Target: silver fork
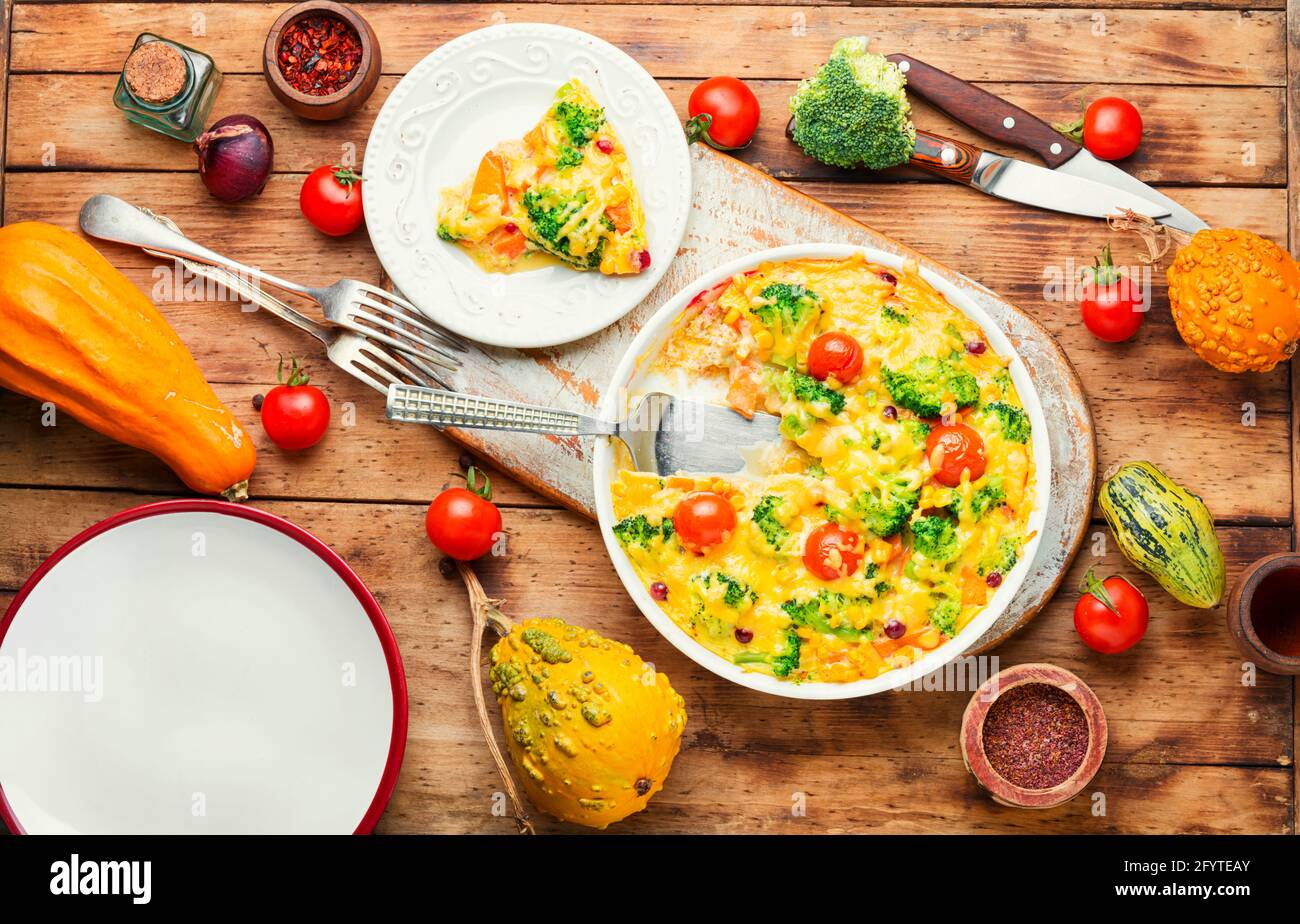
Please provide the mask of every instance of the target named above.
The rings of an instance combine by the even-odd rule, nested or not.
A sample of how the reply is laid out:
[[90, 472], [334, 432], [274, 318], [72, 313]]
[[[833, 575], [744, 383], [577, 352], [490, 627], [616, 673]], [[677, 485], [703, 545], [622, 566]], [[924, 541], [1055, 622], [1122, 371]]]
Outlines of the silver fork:
[[[180, 263], [191, 272], [204, 277], [256, 304], [319, 340], [326, 348], [326, 355], [334, 364], [359, 380], [384, 394], [392, 384], [410, 383], [420, 386], [443, 384], [437, 371], [422, 360], [408, 354], [398, 357], [382, 345], [374, 343], [367, 337], [342, 328], [321, 324], [302, 314], [271, 294], [249, 282], [246, 278], [209, 264], [180, 259]], [[142, 214], [179, 234], [180, 230], [170, 219], [142, 207], [137, 207]], [[145, 248], [145, 252], [169, 260], [173, 255]]]
[[80, 214], [81, 229], [96, 237], [139, 247], [154, 254], [223, 268], [241, 279], [257, 278], [286, 291], [312, 299], [320, 306], [327, 321], [451, 373], [460, 368], [460, 356], [469, 346], [462, 338], [429, 322], [416, 306], [394, 294], [355, 279], [341, 279], [325, 289], [303, 286], [224, 256], [185, 237], [173, 226], [164, 225], [147, 215], [140, 208], [114, 196], [98, 194], [85, 201]]
[[758, 412], [750, 420], [729, 408], [660, 393], [645, 394], [623, 421], [611, 421], [570, 411], [424, 387], [396, 384], [389, 386], [385, 412], [390, 420], [461, 428], [517, 431], [567, 436], [592, 435], [617, 437], [627, 445], [637, 470], [667, 475], [683, 472], [722, 474], [738, 472], [748, 464], [745, 450], [772, 445], [781, 438], [778, 417]]

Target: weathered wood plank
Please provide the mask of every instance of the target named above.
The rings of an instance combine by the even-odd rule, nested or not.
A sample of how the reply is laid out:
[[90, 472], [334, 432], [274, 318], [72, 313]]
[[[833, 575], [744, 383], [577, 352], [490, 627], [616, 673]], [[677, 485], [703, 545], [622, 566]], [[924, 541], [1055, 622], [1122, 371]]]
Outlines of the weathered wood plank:
[[[1069, 119], [1077, 110], [1079, 97], [1090, 99], [1115, 90], [1134, 102], [1143, 114], [1146, 130], [1142, 149], [1123, 166], [1144, 182], [1187, 185], [1282, 185], [1286, 178], [1284, 92], [1279, 88], [1132, 86], [1056, 84], [984, 84], [985, 88], [1049, 120]], [[19, 168], [193, 170], [195, 159], [190, 148], [133, 124], [103, 102], [111, 96], [117, 77], [104, 74], [19, 74], [12, 81], [8, 166]], [[265, 121], [276, 143], [276, 169], [287, 172], [307, 172], [324, 162], [350, 158], [361, 164], [370, 125], [398, 78], [384, 77], [374, 95], [357, 114], [332, 123], [306, 123], [275, 102], [260, 75], [235, 75], [225, 79], [217, 107], [220, 112], [253, 112]], [[739, 154], [742, 159], [782, 178], [851, 180], [890, 179], [889, 175], [838, 171], [808, 159], [784, 137], [788, 101], [796, 82], [763, 80], [752, 83], [764, 115], [753, 145]], [[914, 120], [932, 131], [980, 144], [980, 137], [917, 99]], [[685, 120], [693, 81], [663, 80], [661, 84]], [[916, 174], [917, 180], [940, 182], [925, 174]]]
[[[1076, 304], [1044, 300], [1044, 272], [1085, 264], [1107, 234], [1097, 223], [1022, 209], [954, 187], [891, 184], [862, 188], [815, 182], [800, 187], [991, 287], [1038, 318], [1051, 330], [1078, 368], [1097, 419], [1102, 465], [1148, 453], [1172, 475], [1199, 489], [1222, 521], [1290, 522], [1287, 370], [1251, 377], [1214, 373], [1181, 344], [1166, 310], [1160, 274], [1153, 277], [1152, 313], [1133, 344], [1101, 345], [1079, 324]], [[107, 191], [172, 215], [196, 239], [230, 255], [307, 282], [324, 282], [323, 272], [377, 279], [378, 263], [361, 232], [337, 241], [318, 236], [297, 214], [297, 175], [277, 175], [260, 198], [233, 208], [212, 203], [194, 174], [61, 173], [12, 175], [6, 220], [36, 218], [73, 228], [80, 204], [90, 192]], [[175, 300], [171, 277], [142, 252], [104, 244], [104, 252], [147, 292], [152, 292], [211, 380], [247, 386], [268, 383], [277, 353], [320, 356], [312, 339], [262, 313], [239, 316], [236, 323], [216, 322], [238, 310], [233, 304]], [[269, 469], [269, 493], [373, 499], [427, 499], [426, 487], [418, 482], [397, 494], [375, 493], [372, 466], [397, 474], [434, 438], [399, 428], [390, 465], [374, 447], [340, 439], [320, 446], [322, 478], [295, 475], [296, 490], [289, 490], [274, 464]], [[64, 429], [19, 452], [24, 436], [7, 436], [10, 461], [0, 460], [0, 483], [77, 485], [174, 491], [175, 481], [126, 480], [102, 461], [118, 452], [103, 445], [93, 454], [53, 452], [76, 432]], [[1286, 232], [1282, 190], [1186, 189], [1178, 196], [1214, 224], [1247, 226], [1280, 239]], [[354, 401], [360, 418], [379, 420], [378, 396], [319, 361], [313, 363], [337, 402]], [[1159, 443], [1150, 436], [1175, 414], [1184, 439]], [[1132, 263], [1137, 250], [1117, 240], [1117, 260]], [[1256, 407], [1256, 427], [1241, 425], [1246, 402]], [[32, 424], [0, 421], [0, 434]], [[1250, 491], [1241, 489], [1241, 472], [1252, 472]], [[34, 472], [25, 462], [38, 458], [45, 463]], [[435, 469], [441, 479], [449, 465], [438, 460]], [[86, 433], [72, 444], [96, 439]]]
[[[1151, 8], [1189, 10], [1208, 9], [1285, 9], [1286, 0], [1160, 0], [1110, 0], [1106, 8]], [[988, 8], [1015, 7], [1050, 8], [1079, 6], [1077, 0], [964, 0], [911, 0], [910, 6], [958, 6], [967, 5]], [[786, 6], [829, 6], [876, 7], [893, 5], [892, 0], [788, 0]], [[698, 6], [724, 6], [763, 5], [767, 0], [716, 0], [712, 3], [702, 4], [697, 0], [662, 0], [662, 4]], [[599, 5], [628, 5], [626, 0], [516, 0], [521, 4], [540, 2], [562, 5], [572, 3], [590, 6]], [[69, 0], [21, 0], [25, 3], [58, 4]], [[228, 0], [228, 2], [243, 2], [256, 3], [262, 0]]]
[[[1069, 617], [1075, 595], [1065, 592], [1018, 637], [995, 652], [1003, 666], [1028, 659], [1052, 661], [1080, 673], [1101, 697], [1111, 725], [1110, 755], [1094, 788], [1107, 796], [1107, 816], [1093, 819], [1085, 800], [1052, 813], [1017, 813], [995, 807], [966, 779], [955, 744], [967, 692], [902, 692], [858, 701], [809, 704], [760, 695], [713, 677], [670, 647], [636, 611], [620, 587], [593, 526], [566, 511], [507, 510], [508, 558], [487, 560], [480, 566], [489, 592], [506, 597], [510, 614], [559, 614], [628, 641], [669, 675], [685, 697], [690, 718], [683, 753], [655, 808], [624, 830], [1038, 830], [1159, 831], [1194, 825], [1205, 831], [1280, 831], [1289, 828], [1291, 689], [1286, 679], [1260, 674], [1258, 686], [1241, 686], [1240, 660], [1223, 629], [1221, 610], [1197, 612], [1176, 604], [1111, 551], [1095, 562], [1081, 555], [1064, 586], [1073, 586], [1089, 562], [1106, 574], [1118, 570], [1136, 581], [1153, 604], [1150, 635], [1132, 652], [1112, 659], [1091, 653], [1078, 642]], [[347, 558], [381, 600], [401, 645], [411, 697], [410, 739], [403, 777], [385, 827], [391, 831], [505, 830], [505, 823], [490, 816], [487, 802], [499, 787], [476, 730], [465, 670], [469, 618], [460, 584], [440, 577], [418, 505], [271, 503], [258, 505], [310, 528]], [[59, 543], [93, 521], [148, 498], [112, 493], [0, 490], [0, 521], [24, 524], [0, 552], [0, 587], [13, 588]], [[1289, 544], [1287, 530], [1247, 528], [1220, 530], [1232, 577], [1245, 562]], [[808, 819], [789, 816], [794, 791], [809, 793]], [[919, 780], [924, 780], [925, 799], [915, 797]]]
[[[728, 40], [727, 63], [739, 77], [790, 78], [805, 76], [823, 60], [831, 43], [843, 35], [867, 32], [877, 38], [877, 48], [902, 49], [974, 80], [997, 80], [1086, 82], [1103, 73], [1113, 83], [1230, 84], [1280, 86], [1285, 83], [1285, 17], [1281, 12], [1205, 10], [1192, 17], [1178, 10], [1116, 10], [1099, 21], [1091, 8], [1054, 10], [961, 8], [739, 6], [721, 7], [438, 4], [363, 4], [364, 13], [381, 37], [386, 72], [403, 74], [437, 45], [463, 33], [499, 21], [542, 21], [592, 28], [661, 77], [701, 77], [715, 72], [719, 64], [716, 32], [700, 25], [724, 15]], [[183, 4], [124, 4], [20, 5], [15, 16], [13, 67], [15, 71], [117, 71], [133, 38], [146, 28], [181, 39], [193, 36], [195, 7]], [[274, 4], [210, 3], [202, 8], [204, 34], [191, 42], [210, 53], [226, 73], [259, 73], [264, 35], [280, 7]]]
[[8, 134], [7, 127], [8, 121], [7, 116], [8, 108], [10, 60], [10, 27], [14, 0], [0, 0], [0, 214], [3, 214], [5, 177], [5, 169], [7, 153], [6, 143]]

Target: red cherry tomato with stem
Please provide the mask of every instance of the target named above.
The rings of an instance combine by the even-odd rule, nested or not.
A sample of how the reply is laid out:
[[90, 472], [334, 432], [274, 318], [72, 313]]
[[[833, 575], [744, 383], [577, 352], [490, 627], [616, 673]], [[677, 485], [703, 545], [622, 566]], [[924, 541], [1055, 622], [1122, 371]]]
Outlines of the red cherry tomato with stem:
[[863, 365], [864, 355], [862, 348], [856, 339], [847, 333], [834, 331], [820, 334], [810, 345], [807, 360], [809, 374], [818, 379], [823, 381], [832, 376], [840, 383], [846, 385], [851, 383], [859, 374]]
[[1113, 264], [1109, 243], [1094, 262], [1094, 266], [1085, 270], [1081, 303], [1081, 314], [1084, 324], [1093, 335], [1106, 342], [1121, 342], [1134, 336], [1145, 319], [1146, 307], [1137, 283], [1122, 274]]
[[[427, 511], [425, 521], [427, 534], [431, 542], [441, 551], [452, 558], [463, 561], [474, 560], [489, 552], [502, 529], [502, 519], [499, 509], [491, 501], [491, 484], [488, 478], [471, 465], [465, 475], [467, 486], [448, 488], [435, 497]], [[481, 475], [483, 480], [481, 486], [477, 479]]]
[[714, 492], [700, 491], [689, 494], [679, 502], [673, 515], [674, 528], [682, 543], [689, 550], [700, 553], [726, 542], [735, 530], [737, 519], [735, 510], [727, 498]]
[[1056, 129], [1083, 145], [1096, 157], [1106, 160], [1120, 160], [1134, 153], [1140, 145], [1143, 132], [1143, 123], [1138, 110], [1129, 102], [1119, 97], [1100, 97], [1087, 106], [1081, 118], [1069, 123], [1057, 124]]
[[276, 379], [282, 383], [271, 389], [263, 399], [260, 413], [264, 429], [273, 442], [282, 449], [294, 451], [306, 449], [318, 443], [325, 433], [330, 423], [330, 408], [328, 400], [320, 388], [309, 384], [309, 373], [292, 357], [290, 377], [286, 383], [283, 379], [283, 360], [281, 356]]
[[960, 486], [963, 471], [969, 470], [969, 480], [973, 482], [983, 476], [986, 468], [986, 454], [984, 442], [980, 434], [967, 424], [940, 425], [931, 430], [926, 442], [926, 454], [930, 462], [935, 480], [948, 487]]
[[1103, 654], [1117, 654], [1130, 648], [1144, 637], [1149, 621], [1149, 607], [1144, 595], [1125, 578], [1115, 575], [1100, 582], [1090, 569], [1083, 583], [1083, 592], [1074, 609], [1074, 623], [1079, 636], [1088, 647]]
[[688, 101], [689, 120], [686, 129], [689, 142], [700, 140], [720, 150], [733, 150], [748, 146], [755, 132], [760, 118], [760, 106], [756, 97], [746, 84], [734, 77], [721, 76], [706, 79], [694, 89]]
[[831, 521], [816, 527], [806, 539], [803, 561], [809, 572], [824, 580], [832, 580], [855, 573], [862, 561], [861, 539], [857, 533]]
[[300, 207], [307, 220], [320, 231], [331, 236], [342, 236], [356, 230], [364, 220], [362, 193], [362, 177], [347, 167], [322, 166], [310, 173], [305, 180], [300, 193]]

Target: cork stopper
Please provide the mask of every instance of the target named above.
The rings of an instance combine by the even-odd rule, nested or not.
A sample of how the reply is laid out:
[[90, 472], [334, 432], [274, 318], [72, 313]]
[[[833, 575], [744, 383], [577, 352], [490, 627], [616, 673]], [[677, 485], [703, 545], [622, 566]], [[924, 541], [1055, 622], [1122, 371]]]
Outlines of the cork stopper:
[[170, 44], [162, 41], [151, 41], [137, 47], [128, 58], [124, 67], [124, 78], [132, 94], [143, 103], [160, 104], [172, 100], [182, 92], [186, 84], [187, 72], [185, 61], [180, 52]]

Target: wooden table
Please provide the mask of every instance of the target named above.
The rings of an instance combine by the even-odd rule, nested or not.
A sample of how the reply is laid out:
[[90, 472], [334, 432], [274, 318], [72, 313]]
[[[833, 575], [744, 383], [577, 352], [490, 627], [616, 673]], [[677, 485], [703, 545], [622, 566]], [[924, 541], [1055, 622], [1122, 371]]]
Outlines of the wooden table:
[[[1156, 273], [1155, 309], [1134, 343], [1104, 347], [1081, 327], [1075, 306], [1044, 299], [1046, 273], [1085, 263], [1108, 236], [1101, 224], [1014, 207], [936, 182], [848, 182], [797, 157], [781, 137], [792, 81], [812, 71], [838, 36], [869, 32], [881, 51], [906, 51], [983, 85], [1052, 120], [1071, 117], [1079, 99], [1114, 90], [1136, 102], [1146, 119], [1146, 142], [1128, 167], [1217, 225], [1249, 228], [1278, 241], [1296, 240], [1300, 124], [1284, 103], [1300, 72], [1299, 0], [1210, 0], [1191, 9], [1149, 0], [1109, 0], [1107, 9], [922, 0], [906, 5], [356, 4], [380, 35], [386, 76], [363, 111], [336, 124], [300, 123], [273, 101], [260, 74], [261, 41], [283, 3], [1, 3], [8, 116], [2, 151], [4, 221], [39, 219], [74, 229], [79, 206], [90, 193], [109, 192], [162, 211], [216, 249], [307, 281], [380, 275], [364, 233], [327, 241], [300, 219], [296, 199], [304, 171], [354, 154], [359, 163], [372, 119], [397, 78], [437, 44], [490, 22], [538, 20], [580, 26], [622, 46], [654, 74], [682, 112], [695, 80], [724, 69], [750, 80], [765, 108], [759, 139], [744, 158], [997, 290], [1047, 323], [1078, 367], [1098, 422], [1101, 464], [1147, 457], [1202, 494], [1216, 516], [1231, 581], [1247, 562], [1294, 544], [1293, 429], [1299, 395], [1285, 366], [1264, 377], [1216, 374], [1180, 343]], [[1244, 686], [1242, 660], [1229, 643], [1221, 612], [1182, 608], [1120, 558], [1100, 521], [1065, 586], [1072, 589], [1088, 565], [1132, 576], [1153, 603], [1149, 637], [1125, 657], [1096, 656], [1079, 643], [1070, 620], [1075, 593], [1066, 589], [1026, 630], [996, 652], [1003, 664], [1045, 659], [1080, 673], [1101, 697], [1111, 723], [1110, 755], [1086, 798], [1037, 814], [994, 806], [967, 777], [956, 744], [966, 693], [900, 693], [825, 705], [777, 700], [722, 682], [674, 651], [636, 611], [617, 582], [594, 526], [499, 475], [495, 485], [510, 536], [508, 557], [482, 563], [487, 589], [510, 600], [510, 612], [560, 614], [626, 640], [673, 679], [690, 712], [683, 748], [664, 792], [619, 832], [1294, 832], [1296, 684], [1266, 673]], [[430, 430], [386, 424], [378, 395], [319, 360], [313, 369], [341, 418], [318, 449], [292, 457], [267, 446], [249, 402], [273, 382], [277, 353], [315, 356], [315, 343], [262, 314], [240, 314], [234, 304], [172, 298], [144, 254], [110, 246], [106, 254], [158, 301], [224, 399], [259, 438], [254, 503], [306, 526], [345, 555], [380, 598], [401, 644], [411, 696], [409, 744], [399, 786], [379, 829], [390, 832], [512, 832], [512, 823], [491, 813], [498, 782], [474, 720], [467, 676], [468, 614], [460, 584], [442, 579], [422, 527], [423, 508], [455, 470], [459, 449]], [[62, 540], [107, 514], [184, 489], [163, 466], [67, 420], [43, 428], [37, 403], [0, 392], [0, 605]], [[110, 103], [117, 72], [135, 34], [147, 29], [209, 51], [228, 75], [213, 116], [246, 110], [265, 120], [275, 137], [277, 173], [259, 200], [226, 208], [207, 198], [188, 148], [128, 124]], [[916, 121], [937, 131], [971, 137], [922, 104]], [[1113, 237], [1120, 262], [1134, 263], [1134, 242]]]

